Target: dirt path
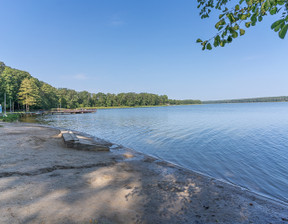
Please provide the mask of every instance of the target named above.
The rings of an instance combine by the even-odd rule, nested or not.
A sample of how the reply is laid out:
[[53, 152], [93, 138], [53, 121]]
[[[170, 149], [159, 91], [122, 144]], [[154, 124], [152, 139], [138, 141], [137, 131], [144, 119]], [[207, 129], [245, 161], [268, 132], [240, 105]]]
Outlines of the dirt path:
[[4, 127], [0, 127], [0, 223], [46, 223], [79, 223], [83, 224], [88, 223], [108, 224], [113, 223], [218, 223], [281, 223], [288, 224], [288, 205], [278, 203], [259, 196], [242, 189], [186, 170], [130, 150], [114, 146], [111, 152], [98, 152], [77, 150], [66, 148], [59, 136], [59, 130], [35, 125], [18, 123], [0, 123]]

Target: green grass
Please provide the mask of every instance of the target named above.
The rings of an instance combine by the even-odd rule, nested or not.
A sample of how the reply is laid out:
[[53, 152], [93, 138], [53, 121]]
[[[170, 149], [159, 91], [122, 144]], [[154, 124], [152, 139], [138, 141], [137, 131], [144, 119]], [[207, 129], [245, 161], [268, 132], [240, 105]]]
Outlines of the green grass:
[[9, 122], [18, 121], [18, 120], [21, 116], [21, 114], [11, 114], [7, 113], [6, 116], [2, 115], [2, 118], [0, 115], [0, 121], [7, 122]]

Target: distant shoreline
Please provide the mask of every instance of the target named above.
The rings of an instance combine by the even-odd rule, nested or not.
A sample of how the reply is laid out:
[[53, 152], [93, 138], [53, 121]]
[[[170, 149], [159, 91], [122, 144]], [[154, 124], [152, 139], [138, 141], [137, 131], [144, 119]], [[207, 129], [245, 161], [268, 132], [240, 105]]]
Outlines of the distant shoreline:
[[264, 97], [250, 98], [234, 99], [218, 100], [214, 100], [202, 101], [202, 104], [216, 104], [233, 103], [253, 103], [278, 102], [288, 102], [288, 96], [280, 96], [276, 97]]
[[200, 104], [182, 104], [176, 105], [172, 104], [174, 105], [155, 105], [139, 106], [123, 106], [107, 107], [85, 107], [82, 109], [101, 109], [99, 110], [104, 109], [122, 109], [139, 108], [153, 108], [164, 107], [177, 106], [194, 105], [202, 105]]

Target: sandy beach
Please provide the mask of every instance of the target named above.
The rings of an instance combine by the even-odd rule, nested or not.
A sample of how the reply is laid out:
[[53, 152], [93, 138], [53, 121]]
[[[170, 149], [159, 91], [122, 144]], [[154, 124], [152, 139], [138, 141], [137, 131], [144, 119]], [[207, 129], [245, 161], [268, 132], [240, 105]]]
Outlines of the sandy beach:
[[63, 141], [59, 130], [38, 125], [21, 123], [0, 123], [0, 223], [6, 224], [25, 223], [63, 223], [68, 224], [79, 223], [83, 224], [93, 223], [102, 224], [123, 223], [127, 224], [134, 223], [253, 223], [281, 223], [288, 224], [288, 208], [287, 204], [266, 198], [236, 186], [208, 177], [193, 172], [114, 144], [109, 152], [102, 152], [79, 150], [66, 147]]

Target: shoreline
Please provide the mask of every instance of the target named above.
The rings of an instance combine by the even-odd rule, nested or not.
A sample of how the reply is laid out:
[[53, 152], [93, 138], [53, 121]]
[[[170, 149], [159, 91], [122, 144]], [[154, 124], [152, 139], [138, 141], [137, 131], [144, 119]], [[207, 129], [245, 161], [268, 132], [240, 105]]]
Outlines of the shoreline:
[[[0, 186], [0, 223], [87, 223], [91, 221], [99, 223], [250, 223], [288, 223], [288, 207], [287, 203], [261, 195], [236, 185], [199, 173], [116, 144], [112, 148], [110, 152], [98, 152], [84, 151], [66, 148], [59, 136], [59, 128], [45, 125], [22, 123], [6, 123], [0, 122], [0, 152], [1, 157]], [[88, 137], [98, 138], [85, 133], [77, 132], [78, 134]]]
[[124, 149], [133, 151], [137, 153], [142, 154], [145, 156], [151, 157], [151, 158], [165, 162], [166, 162], [175, 166], [179, 168], [179, 169], [183, 169], [201, 176], [216, 180], [235, 187], [239, 187], [241, 189], [257, 195], [266, 199], [288, 206], [288, 201], [285, 201], [278, 198], [255, 191], [244, 186], [238, 185], [232, 182], [228, 181], [224, 179], [220, 179], [198, 171], [182, 166], [171, 161], [156, 157], [155, 156], [151, 154], [147, 154], [140, 151], [138, 151], [132, 148], [129, 148], [121, 144], [118, 144], [105, 139], [98, 138], [98, 137], [87, 133], [72, 129], [63, 128], [55, 126], [47, 125], [39, 123], [32, 123], [19, 121], [22, 123], [41, 126], [58, 130], [65, 130], [72, 131], [81, 135], [91, 138], [95, 139], [97, 141], [103, 141], [107, 143], [112, 143], [110, 144], [115, 145], [118, 147], [124, 148]]

